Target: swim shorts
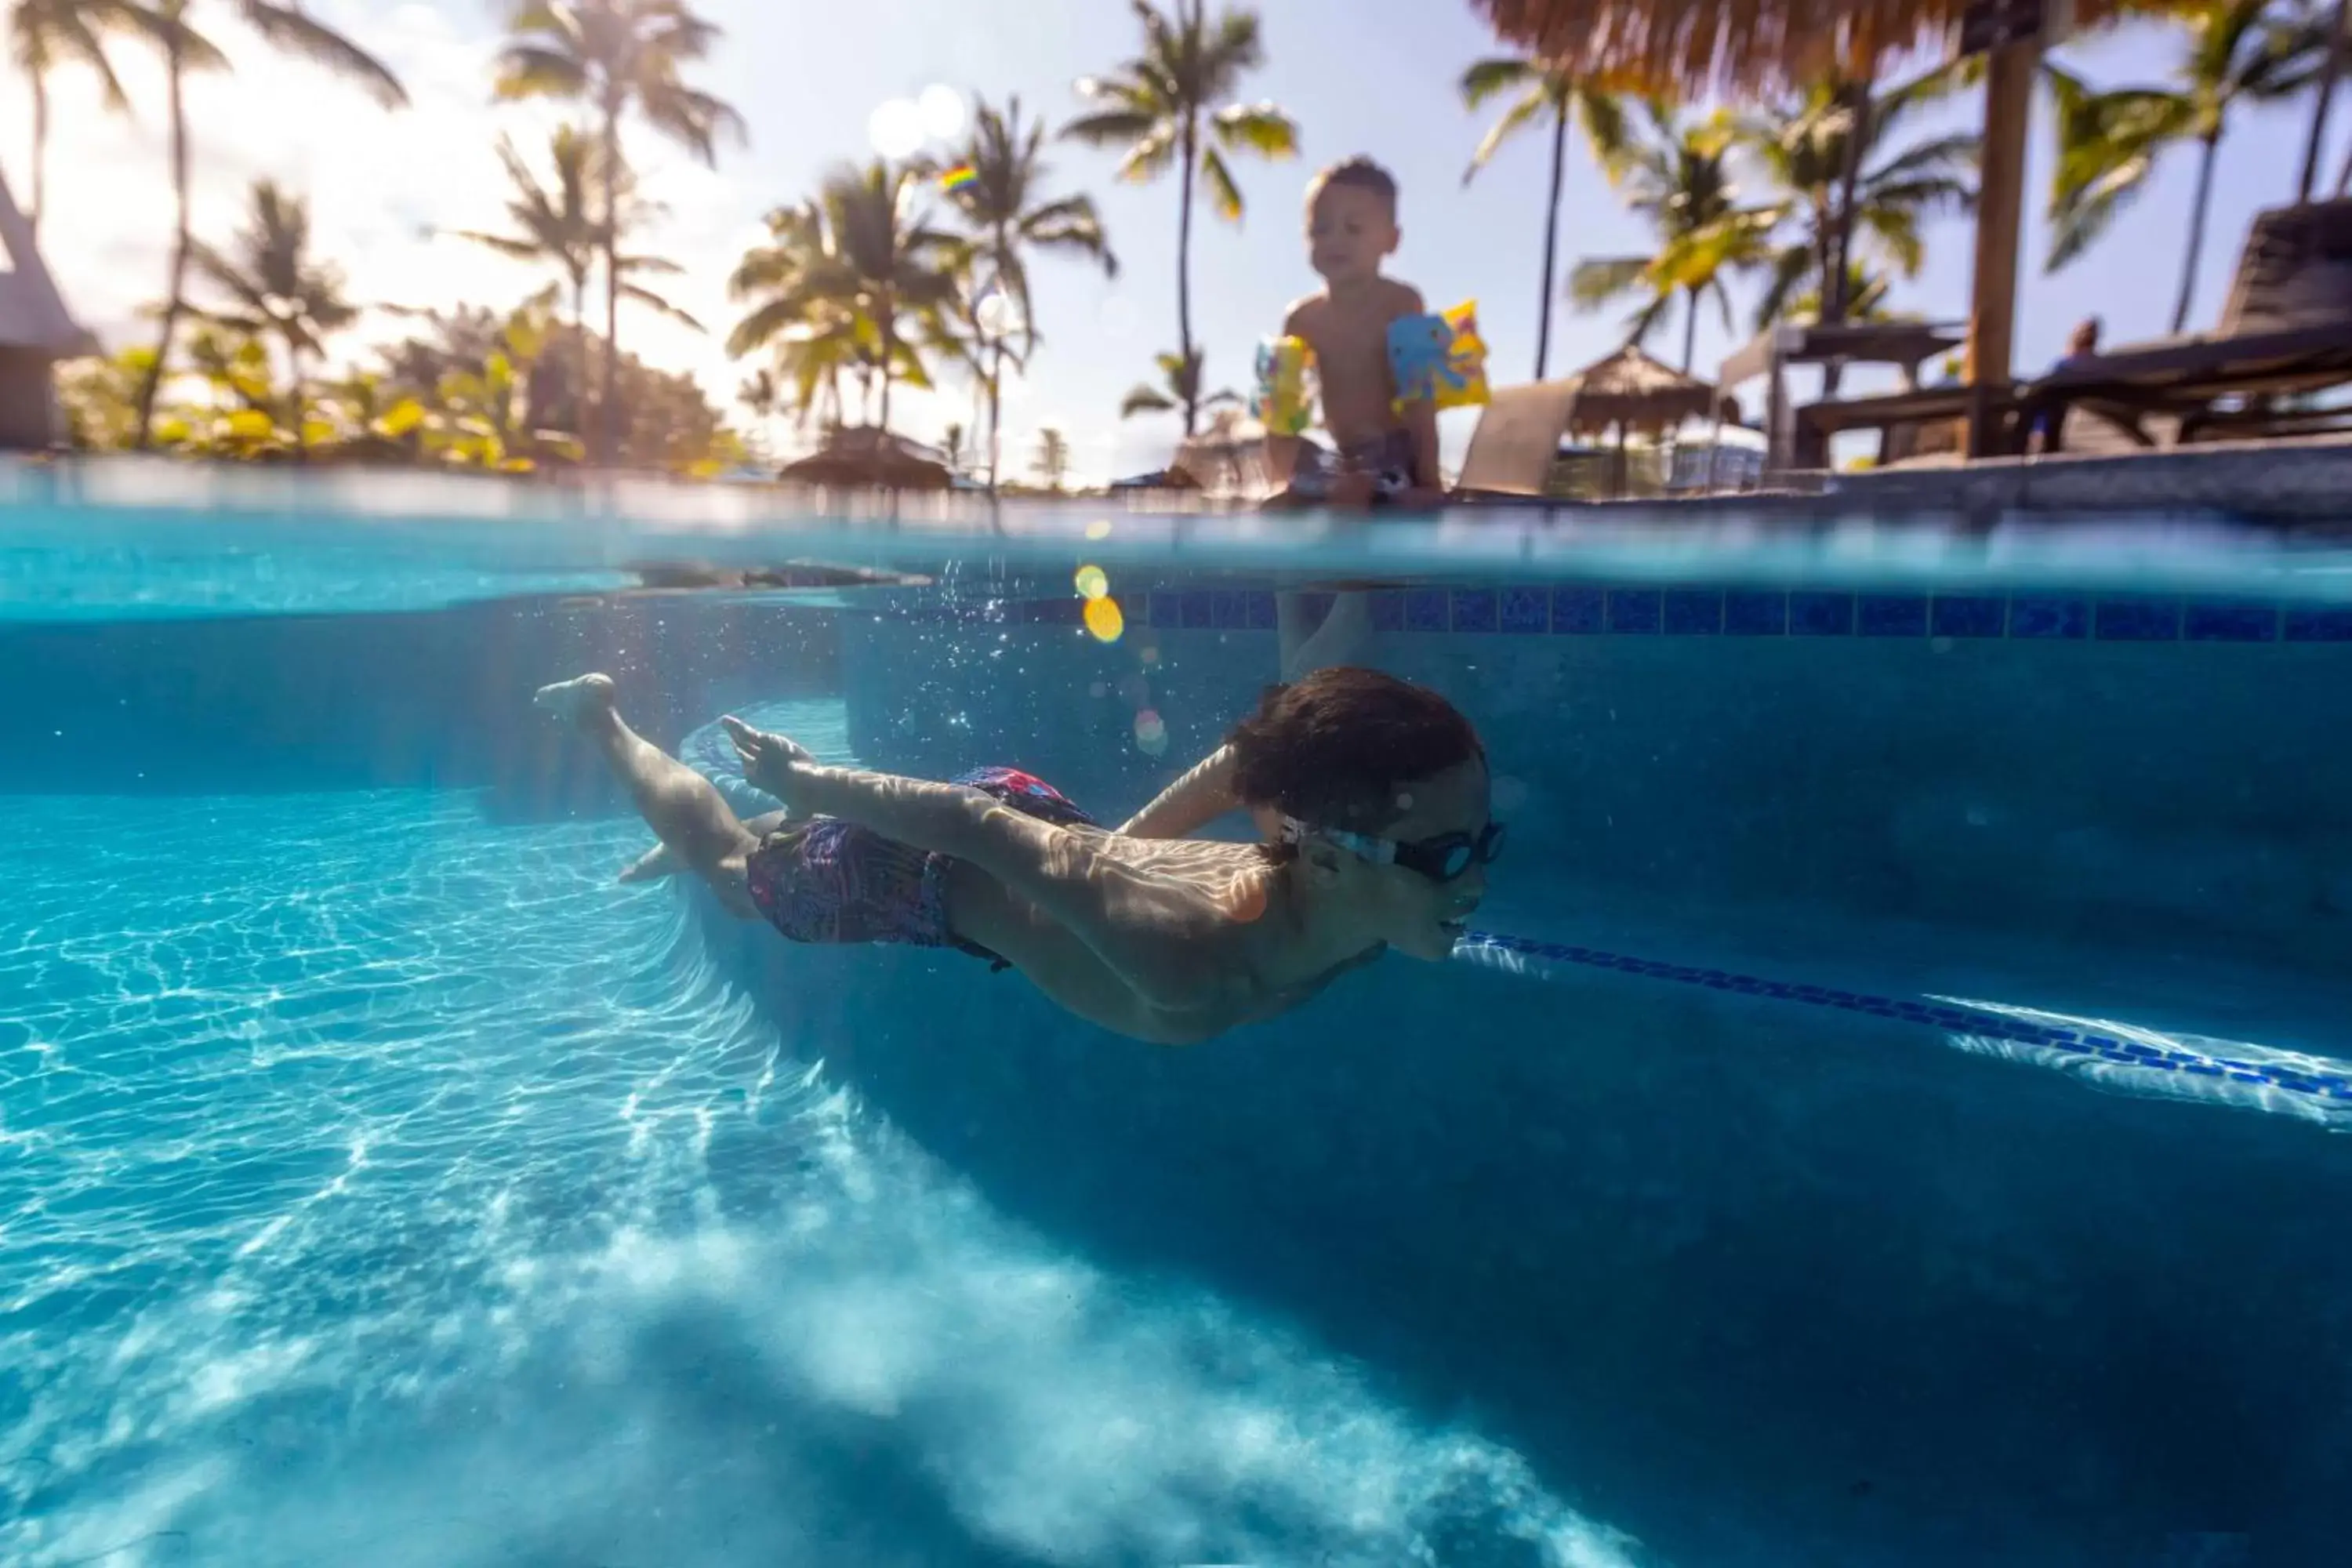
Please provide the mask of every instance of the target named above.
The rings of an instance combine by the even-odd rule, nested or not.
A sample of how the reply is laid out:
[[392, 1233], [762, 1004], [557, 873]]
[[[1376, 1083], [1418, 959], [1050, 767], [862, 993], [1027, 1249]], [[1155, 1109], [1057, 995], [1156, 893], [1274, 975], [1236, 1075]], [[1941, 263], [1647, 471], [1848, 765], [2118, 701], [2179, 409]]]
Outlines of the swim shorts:
[[1391, 501], [1413, 485], [1414, 448], [1411, 433], [1399, 427], [1377, 437], [1339, 448], [1331, 472], [1318, 476], [1304, 488], [1310, 498], [1328, 494], [1331, 479], [1341, 474], [1360, 473], [1370, 475], [1374, 484], [1373, 500], [1382, 503]]
[[[753, 905], [789, 940], [810, 943], [893, 942], [929, 947], [951, 946], [992, 960], [997, 956], [952, 935], [944, 907], [944, 883], [950, 858], [908, 847], [862, 826], [828, 816], [788, 825], [766, 836], [747, 860], [747, 889]], [[1046, 783], [1015, 768], [990, 767], [964, 774], [952, 783], [982, 791], [1017, 811], [1059, 826], [1097, 826], [1091, 816]]]

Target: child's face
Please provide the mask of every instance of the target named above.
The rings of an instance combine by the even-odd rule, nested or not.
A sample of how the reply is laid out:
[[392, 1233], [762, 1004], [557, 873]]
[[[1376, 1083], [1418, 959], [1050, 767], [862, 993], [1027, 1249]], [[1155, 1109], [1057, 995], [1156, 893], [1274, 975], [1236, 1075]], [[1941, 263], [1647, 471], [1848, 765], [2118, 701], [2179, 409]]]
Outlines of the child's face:
[[1361, 281], [1377, 274], [1381, 259], [1396, 250], [1401, 236], [1390, 204], [1375, 192], [1349, 184], [1328, 184], [1314, 194], [1307, 208], [1307, 233], [1312, 268], [1318, 275], [1332, 283]]

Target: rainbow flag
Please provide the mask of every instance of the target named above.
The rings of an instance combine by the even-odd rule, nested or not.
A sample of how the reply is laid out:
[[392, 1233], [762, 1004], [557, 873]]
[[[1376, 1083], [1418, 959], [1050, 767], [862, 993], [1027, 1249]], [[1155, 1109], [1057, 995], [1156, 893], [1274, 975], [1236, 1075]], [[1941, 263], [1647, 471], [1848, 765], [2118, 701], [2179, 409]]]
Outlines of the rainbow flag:
[[978, 177], [976, 169], [969, 163], [961, 163], [947, 170], [940, 176], [940, 183], [943, 190], [950, 194], [961, 192], [975, 184]]

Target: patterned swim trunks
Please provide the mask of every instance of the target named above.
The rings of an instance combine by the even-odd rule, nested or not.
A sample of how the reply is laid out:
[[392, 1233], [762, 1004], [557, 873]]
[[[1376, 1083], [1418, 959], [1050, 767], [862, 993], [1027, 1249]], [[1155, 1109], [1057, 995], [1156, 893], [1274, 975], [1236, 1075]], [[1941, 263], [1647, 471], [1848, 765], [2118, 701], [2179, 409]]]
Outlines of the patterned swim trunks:
[[[944, 881], [950, 861], [836, 818], [818, 817], [787, 826], [766, 837], [747, 860], [747, 891], [755, 907], [790, 941], [813, 943], [895, 942], [926, 947], [954, 946], [982, 957], [996, 956], [952, 936], [944, 907]], [[1016, 810], [1058, 826], [1096, 826], [1094, 819], [1048, 784], [1015, 768], [990, 767], [964, 774], [952, 783], [980, 790]]]

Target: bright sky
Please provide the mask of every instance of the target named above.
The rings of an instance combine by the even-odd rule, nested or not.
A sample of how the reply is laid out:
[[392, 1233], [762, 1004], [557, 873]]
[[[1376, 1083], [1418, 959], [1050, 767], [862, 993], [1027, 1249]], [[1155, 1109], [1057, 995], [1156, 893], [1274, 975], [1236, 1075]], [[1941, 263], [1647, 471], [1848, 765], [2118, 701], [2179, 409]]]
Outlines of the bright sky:
[[[1315, 166], [1368, 152], [1401, 177], [1404, 243], [1391, 268], [1440, 306], [1475, 298], [1499, 380], [1532, 372], [1547, 151], [1539, 135], [1511, 147], [1466, 190], [1460, 175], [1485, 127], [1458, 104], [1461, 68], [1496, 48], [1466, 5], [1439, 0], [1262, 0], [1267, 65], [1244, 90], [1283, 105], [1303, 126], [1303, 157], [1289, 163], [1238, 163], [1249, 212], [1239, 229], [1202, 214], [1195, 226], [1194, 318], [1213, 386], [1245, 387], [1254, 344], [1313, 283], [1299, 237], [1299, 196]], [[320, 251], [346, 267], [354, 300], [387, 305], [512, 304], [545, 279], [432, 228], [502, 228], [503, 174], [491, 150], [499, 131], [537, 153], [559, 110], [490, 104], [488, 86], [501, 7], [489, 0], [315, 0], [311, 7], [399, 70], [415, 106], [394, 114], [307, 65], [272, 56], [238, 32], [226, 0], [195, 0], [194, 15], [236, 58], [237, 73], [193, 85], [198, 233], [226, 239], [254, 177], [270, 175], [311, 197]], [[770, 208], [808, 194], [828, 164], [866, 155], [873, 110], [936, 84], [1024, 104], [1058, 121], [1076, 110], [1074, 79], [1116, 67], [1139, 41], [1128, 6], [1099, 0], [701, 0], [728, 37], [700, 82], [742, 110], [751, 136], [711, 174], [641, 132], [630, 149], [671, 219], [643, 244], [689, 268], [669, 293], [713, 329], [708, 339], [624, 309], [623, 344], [657, 364], [691, 371], [740, 425], [732, 395], [753, 364], [728, 363], [719, 344], [736, 315], [724, 279]], [[1115, 184], [1110, 156], [1068, 143], [1055, 151], [1055, 186], [1094, 194], [1122, 266], [1116, 282], [1075, 264], [1044, 262], [1035, 273], [1043, 345], [1025, 384], [1007, 388], [1007, 464], [1024, 466], [1043, 425], [1067, 431], [1081, 479], [1157, 468], [1172, 449], [1172, 418], [1118, 419], [1118, 401], [1175, 342], [1176, 186]], [[127, 48], [120, 68], [138, 107], [130, 118], [103, 114], [91, 84], [69, 72], [57, 81], [44, 250], [71, 307], [113, 345], [143, 330], [132, 311], [162, 294], [172, 218], [158, 70]], [[2023, 266], [2020, 366], [2046, 364], [2083, 314], [2103, 315], [2111, 342], [2166, 330], [2185, 238], [2193, 166], [2185, 152], [2165, 164], [2149, 196], [2083, 262], [2045, 278], [2038, 222]], [[2293, 197], [2303, 133], [2301, 107], [2243, 120], [2224, 147], [2193, 324], [2213, 319], [2251, 214]], [[1642, 251], [1644, 238], [1580, 149], [1571, 158], [1562, 232], [1566, 258]], [[1942, 317], [1966, 311], [1969, 227], [1957, 221], [1933, 230], [1927, 270], [1895, 295], [1897, 307]], [[2178, 44], [2147, 29], [2070, 51], [2097, 80], [2116, 85], [2165, 71]], [[1555, 311], [1553, 374], [1606, 354], [1620, 339], [1622, 314], [1580, 315]], [[0, 161], [20, 201], [29, 200], [29, 100], [10, 66]], [[971, 415], [969, 389], [950, 381], [936, 395], [901, 395], [893, 423], [920, 437]], [[1703, 319], [1696, 363], [1706, 374], [1748, 332], [1744, 313], [1734, 334]], [[2038, 210], [2050, 153], [2045, 111], [2034, 132], [2031, 202]], [[402, 333], [399, 319], [375, 315], [345, 349]], [[1651, 345], [1670, 361], [1680, 352], [1678, 321]]]

